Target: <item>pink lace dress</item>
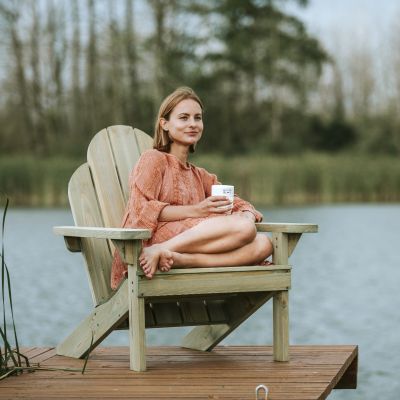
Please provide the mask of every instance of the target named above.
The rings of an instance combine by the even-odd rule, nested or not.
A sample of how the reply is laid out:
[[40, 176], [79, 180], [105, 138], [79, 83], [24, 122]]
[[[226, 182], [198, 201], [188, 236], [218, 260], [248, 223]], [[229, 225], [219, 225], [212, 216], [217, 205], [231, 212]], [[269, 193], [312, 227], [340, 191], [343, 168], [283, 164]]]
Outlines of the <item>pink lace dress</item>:
[[[159, 221], [159, 216], [163, 208], [168, 205], [195, 205], [211, 195], [211, 185], [219, 184], [216, 175], [208, 173], [205, 169], [197, 167], [189, 163], [186, 165], [173, 155], [153, 149], [143, 153], [130, 175], [129, 181], [130, 193], [122, 223], [122, 227], [133, 228], [144, 228], [152, 230], [152, 235], [151, 239], [144, 241], [142, 246], [147, 246], [165, 241], [196, 225], [205, 219], [214, 217], [214, 216], [199, 218], [187, 218], [176, 221], [166, 222]], [[126, 275], [127, 267], [116, 252], [114, 256], [111, 275], [111, 286], [114, 290]], [[249, 203], [235, 195], [233, 208], [232, 212], [250, 211], [254, 214], [257, 222], [262, 221], [262, 215]]]

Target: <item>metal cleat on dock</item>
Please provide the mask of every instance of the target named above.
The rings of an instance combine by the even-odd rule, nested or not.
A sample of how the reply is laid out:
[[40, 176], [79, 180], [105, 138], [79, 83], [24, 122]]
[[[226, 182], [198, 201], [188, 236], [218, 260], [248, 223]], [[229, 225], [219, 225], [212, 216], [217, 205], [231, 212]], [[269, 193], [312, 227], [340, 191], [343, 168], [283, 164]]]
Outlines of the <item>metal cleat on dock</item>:
[[256, 396], [256, 400], [268, 400], [268, 392], [269, 392], [268, 388], [264, 385], [261, 384], [257, 386], [255, 390]]

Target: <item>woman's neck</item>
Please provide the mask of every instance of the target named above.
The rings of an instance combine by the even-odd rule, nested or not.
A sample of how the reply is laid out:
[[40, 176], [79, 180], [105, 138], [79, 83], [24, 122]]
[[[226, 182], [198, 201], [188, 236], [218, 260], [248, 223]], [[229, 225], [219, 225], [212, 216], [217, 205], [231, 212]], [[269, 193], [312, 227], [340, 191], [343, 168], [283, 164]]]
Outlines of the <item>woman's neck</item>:
[[186, 146], [182, 146], [175, 144], [177, 143], [172, 143], [171, 146], [170, 151], [169, 153], [173, 155], [179, 159], [182, 163], [186, 164], [188, 159], [189, 149], [190, 148]]

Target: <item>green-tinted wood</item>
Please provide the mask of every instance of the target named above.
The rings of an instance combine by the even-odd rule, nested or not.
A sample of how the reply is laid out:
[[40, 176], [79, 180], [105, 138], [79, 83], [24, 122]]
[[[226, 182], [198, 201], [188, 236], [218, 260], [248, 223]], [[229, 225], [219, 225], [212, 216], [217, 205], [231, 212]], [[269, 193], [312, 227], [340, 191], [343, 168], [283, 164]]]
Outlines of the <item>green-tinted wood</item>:
[[272, 296], [274, 292], [269, 292], [265, 293], [256, 293], [240, 294], [227, 299], [225, 308], [229, 314], [229, 322], [225, 324], [220, 325], [200, 326], [195, 328], [185, 336], [182, 342], [182, 347], [205, 351], [210, 351], [250, 316], [269, 300]]
[[142, 297], [190, 295], [188, 294], [197, 295], [212, 293], [236, 293], [247, 292], [287, 290], [291, 284], [291, 276], [290, 272], [280, 271], [274, 271], [266, 268], [264, 271], [248, 271], [219, 273], [199, 274], [194, 280], [192, 274], [161, 275], [155, 275], [151, 281], [144, 277], [140, 276], [139, 282], [138, 295]]
[[257, 231], [262, 232], [273, 232], [296, 233], [314, 233], [318, 231], [318, 225], [314, 224], [300, 223], [256, 223]]
[[273, 298], [273, 338], [274, 359], [277, 361], [289, 361], [289, 306], [288, 291], [282, 291], [275, 294]]
[[79, 237], [71, 237], [65, 236], [64, 239], [67, 249], [72, 252], [80, 252], [82, 251], [82, 247], [81, 238]]
[[302, 235], [301, 233], [291, 233], [289, 234], [288, 235], [288, 256], [290, 257], [294, 250]]
[[209, 316], [205, 305], [205, 301], [201, 299], [193, 299], [192, 301], [188, 301], [180, 302], [182, 316], [184, 322], [188, 325], [192, 324], [196, 325], [199, 321], [203, 321], [206, 325], [209, 321]]
[[115, 295], [105, 303], [95, 308], [62, 343], [57, 346], [57, 354], [66, 356], [79, 358], [84, 357], [89, 350], [93, 334], [93, 343], [92, 348], [95, 348], [110, 333], [121, 324], [122, 321], [128, 317], [128, 285], [125, 280]]
[[227, 316], [227, 304], [226, 300], [206, 300], [205, 303], [210, 321], [215, 322], [219, 322], [223, 321], [226, 322]]
[[[87, 164], [84, 164], [75, 171], [70, 180], [68, 188], [68, 193], [71, 210], [75, 223], [79, 227], [103, 227], [103, 221], [96, 194], [93, 185], [91, 174]], [[110, 282], [111, 264], [112, 260], [109, 247], [106, 240], [101, 240], [87, 237], [80, 239], [80, 248], [84, 257], [91, 291], [94, 304], [95, 306], [107, 300], [111, 294]]]
[[133, 247], [133, 264], [128, 264], [128, 278], [129, 300], [129, 331], [130, 353], [130, 369], [136, 371], [146, 371], [146, 349], [145, 326], [145, 302], [144, 298], [138, 297], [138, 278], [137, 270], [139, 266], [137, 261], [141, 251], [140, 243], [136, 242]]
[[125, 207], [125, 201], [121, 186], [116, 169], [114, 156], [108, 134], [105, 128], [95, 136], [89, 145], [87, 156], [89, 166], [90, 166], [97, 195], [105, 227], [120, 227], [121, 225]]
[[155, 317], [157, 327], [170, 326], [181, 326], [183, 322], [179, 307], [176, 301], [168, 303], [154, 303], [152, 308], [154, 317]]
[[134, 131], [139, 148], [141, 154], [145, 151], [150, 149], [153, 148], [153, 138], [144, 132], [136, 128], [135, 127]]
[[[204, 274], [211, 274], [209, 273], [218, 274], [220, 273], [225, 274], [228, 272], [236, 272], [265, 271], [287, 271], [291, 270], [291, 267], [287, 265], [278, 265], [274, 264], [274, 265], [266, 268], [265, 266], [246, 266], [224, 267], [185, 268], [178, 267], [174, 268], [167, 272], [156, 271], [155, 276], [160, 277], [164, 277], [172, 275], [193, 274], [199, 275]], [[144, 276], [144, 274], [140, 269], [138, 272], [139, 276]]]
[[88, 227], [62, 226], [58, 226], [53, 228], [54, 233], [56, 234], [65, 236], [67, 238], [82, 238], [111, 239], [127, 241], [133, 239], [147, 239], [151, 237], [151, 231], [147, 229], [119, 228]]
[[109, 127], [108, 126], [107, 130], [111, 146], [118, 175], [125, 201], [126, 202], [128, 200], [129, 192], [128, 182], [130, 173], [140, 157], [140, 153], [133, 128], [129, 126], [118, 125]]
[[[280, 291], [274, 294], [273, 303], [273, 326], [274, 348], [274, 359], [277, 361], [289, 361], [289, 307], [288, 290]], [[273, 261], [280, 265], [288, 262], [289, 252], [289, 233], [274, 232], [272, 236], [272, 240], [274, 248]]]

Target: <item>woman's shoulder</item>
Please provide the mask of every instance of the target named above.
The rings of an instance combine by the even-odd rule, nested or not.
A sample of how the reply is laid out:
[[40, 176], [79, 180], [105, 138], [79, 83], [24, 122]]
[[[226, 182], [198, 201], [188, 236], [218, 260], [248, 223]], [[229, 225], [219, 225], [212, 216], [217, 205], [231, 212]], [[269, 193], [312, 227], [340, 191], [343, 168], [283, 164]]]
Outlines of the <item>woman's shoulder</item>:
[[203, 167], [195, 166], [195, 171], [199, 174], [202, 179], [202, 180], [207, 182], [212, 181], [212, 182], [217, 181], [217, 176], [213, 173], [211, 173], [204, 168]]
[[141, 154], [139, 161], [141, 163], [163, 163], [165, 160], [165, 154], [162, 152], [158, 150], [154, 149], [150, 149], [145, 151]]

